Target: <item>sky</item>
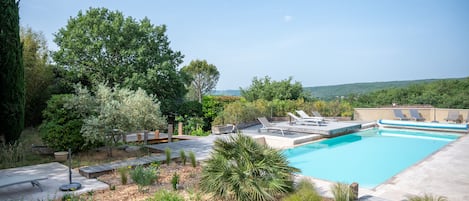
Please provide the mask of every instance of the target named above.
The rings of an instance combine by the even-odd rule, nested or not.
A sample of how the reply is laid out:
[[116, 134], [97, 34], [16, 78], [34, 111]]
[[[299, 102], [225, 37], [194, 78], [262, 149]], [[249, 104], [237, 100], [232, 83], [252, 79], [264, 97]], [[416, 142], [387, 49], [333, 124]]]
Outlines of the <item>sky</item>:
[[322, 86], [353, 83], [426, 79], [460, 78], [469, 76], [469, 0], [307, 0], [303, 1], [291, 0], [241, 0], [237, 1], [209, 0], [70, 0], [20, 0], [20, 24], [41, 32], [45, 35], [50, 51], [59, 49], [52, 40], [59, 29], [66, 26], [68, 19], [77, 15], [80, 10], [85, 11], [91, 7], [103, 7], [121, 12], [138, 20], [148, 17], [154, 25], [166, 25], [171, 48], [185, 55], [181, 68], [194, 59], [204, 60], [216, 66], [221, 74], [216, 89], [221, 90], [245, 88], [250, 86], [254, 77], [262, 78], [268, 76], [278, 81], [291, 77], [306, 87]]

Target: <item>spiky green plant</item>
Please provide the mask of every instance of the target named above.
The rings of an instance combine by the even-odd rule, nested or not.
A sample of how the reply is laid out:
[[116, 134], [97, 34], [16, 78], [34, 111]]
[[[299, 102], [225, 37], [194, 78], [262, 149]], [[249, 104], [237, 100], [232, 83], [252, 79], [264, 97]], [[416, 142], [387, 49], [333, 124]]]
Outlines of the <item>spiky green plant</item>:
[[191, 162], [192, 167], [194, 167], [194, 169], [197, 165], [196, 157], [195, 156], [194, 152], [190, 151], [189, 153], [189, 157]]
[[355, 200], [354, 197], [353, 193], [351, 189], [348, 184], [338, 182], [340, 183], [334, 183], [336, 184], [332, 185], [331, 190], [335, 201], [351, 201]]
[[169, 165], [171, 161], [171, 149], [168, 147], [166, 147], [165, 150], [166, 160], [166, 164]]
[[173, 190], [177, 190], [178, 188], [179, 180], [180, 176], [175, 172], [173, 175], [172, 179], [171, 180], [172, 185], [173, 189]]
[[201, 190], [207, 193], [210, 193], [217, 198], [229, 200], [240, 200], [238, 201], [249, 200], [259, 201], [266, 200], [275, 200], [277, 196], [280, 196], [292, 190], [293, 183], [292, 178], [292, 174], [300, 171], [296, 168], [289, 166], [286, 158], [280, 152], [265, 145], [261, 145], [257, 143], [251, 138], [242, 134], [238, 134], [225, 139], [220, 138], [214, 141], [213, 152], [203, 169], [200, 184]]
[[152, 198], [149, 198], [145, 200], [147, 201], [184, 201], [184, 198], [176, 192], [173, 192], [165, 190], [160, 190], [156, 192]]
[[185, 151], [181, 149], [180, 152], [180, 158], [183, 165], [185, 166], [186, 162], [186, 158]]
[[422, 196], [410, 196], [408, 197], [408, 201], [447, 201], [448, 199], [446, 197], [442, 196], [437, 196], [430, 194], [425, 194]]
[[283, 199], [283, 201], [320, 201], [323, 199], [322, 198], [315, 189], [315, 187], [313, 183], [306, 179], [301, 179], [296, 186], [294, 194], [290, 194], [290, 195]]

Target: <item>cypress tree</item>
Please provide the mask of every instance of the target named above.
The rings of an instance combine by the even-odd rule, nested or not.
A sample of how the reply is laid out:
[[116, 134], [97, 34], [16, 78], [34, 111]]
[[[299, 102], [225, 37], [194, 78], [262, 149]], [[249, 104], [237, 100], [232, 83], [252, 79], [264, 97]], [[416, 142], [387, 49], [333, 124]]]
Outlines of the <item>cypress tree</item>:
[[7, 143], [11, 143], [15, 141], [19, 138], [24, 126], [24, 74], [22, 59], [22, 46], [20, 41], [19, 28], [19, 1], [15, 3], [15, 0], [0, 0], [0, 52], [0, 135], [3, 135]]

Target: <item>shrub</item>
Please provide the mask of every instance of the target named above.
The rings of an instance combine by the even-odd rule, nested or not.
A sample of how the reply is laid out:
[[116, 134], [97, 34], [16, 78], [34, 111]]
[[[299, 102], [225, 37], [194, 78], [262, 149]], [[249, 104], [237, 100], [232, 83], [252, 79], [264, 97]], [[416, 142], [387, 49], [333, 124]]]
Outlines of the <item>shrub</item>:
[[321, 201], [322, 197], [316, 191], [313, 183], [306, 179], [301, 179], [303, 180], [300, 180], [296, 187], [295, 192], [292, 194], [283, 199], [283, 201]]
[[447, 198], [443, 196], [435, 196], [431, 194], [425, 194], [422, 196], [408, 196], [408, 201], [447, 201]]
[[191, 163], [192, 167], [194, 167], [194, 169], [197, 165], [197, 163], [195, 155], [193, 151], [191, 151], [189, 152], [189, 156]]
[[186, 163], [186, 158], [185, 151], [181, 149], [180, 152], [180, 158], [183, 165], [187, 164]]
[[292, 177], [292, 173], [300, 171], [296, 168], [289, 166], [286, 158], [280, 152], [265, 145], [261, 145], [257, 143], [251, 138], [242, 134], [238, 134], [226, 139], [219, 138], [214, 141], [213, 152], [202, 172], [202, 177], [200, 181], [201, 190], [207, 193], [211, 193], [217, 198], [232, 200], [275, 200], [276, 196], [281, 196], [292, 190], [293, 184]]
[[179, 179], [180, 178], [178, 174], [175, 172], [173, 175], [173, 176], [171, 180], [172, 185], [173, 189], [173, 190], [177, 190], [178, 189]]
[[131, 167], [130, 166], [128, 167], [122, 167], [117, 169], [119, 173], [121, 181], [122, 186], [123, 185], [126, 185], [128, 180], [128, 173]]
[[171, 192], [166, 190], [158, 190], [152, 198], [145, 199], [147, 200], [145, 201], [184, 201], [184, 198], [180, 195], [175, 192]]
[[158, 169], [152, 166], [146, 167], [141, 166], [137, 166], [134, 170], [130, 171], [130, 173], [132, 180], [138, 185], [138, 189], [141, 193], [142, 192], [144, 191], [143, 187], [148, 186], [152, 184], [157, 180], [158, 176]]
[[0, 160], [1, 162], [0, 169], [14, 167], [16, 166], [16, 164], [24, 162], [25, 158], [26, 147], [25, 147], [23, 143], [18, 140], [12, 144], [6, 144], [4, 145], [0, 144]]
[[86, 149], [84, 148], [85, 140], [80, 131], [83, 125], [83, 121], [78, 111], [74, 108], [68, 105], [73, 95], [67, 94], [62, 94], [60, 95], [54, 95], [47, 103], [47, 107], [43, 112], [44, 120], [40, 127], [43, 142], [56, 151], [66, 150], [70, 148], [74, 151]]
[[348, 184], [344, 183], [335, 183], [331, 188], [332, 193], [334, 197], [335, 201], [351, 201], [355, 200], [353, 193], [351, 189]]
[[165, 150], [166, 160], [166, 164], [169, 165], [171, 161], [171, 149], [168, 147], [166, 147]]

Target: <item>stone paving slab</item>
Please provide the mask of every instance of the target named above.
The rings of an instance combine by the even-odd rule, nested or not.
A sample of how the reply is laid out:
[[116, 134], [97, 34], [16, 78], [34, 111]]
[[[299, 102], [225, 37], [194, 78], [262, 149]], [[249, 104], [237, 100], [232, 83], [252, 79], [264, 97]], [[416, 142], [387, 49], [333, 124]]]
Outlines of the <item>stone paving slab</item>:
[[43, 190], [42, 193], [37, 187], [33, 187], [30, 183], [26, 183], [0, 188], [0, 200], [52, 200], [60, 198], [67, 193], [80, 194], [91, 191], [95, 191], [99, 190], [108, 189], [108, 185], [95, 179], [88, 179], [80, 175], [76, 170], [72, 170], [72, 181], [75, 182], [81, 183], [82, 188], [76, 191], [70, 192], [63, 192], [58, 189], [61, 185], [69, 183], [69, 168], [62, 164], [56, 162], [43, 164], [0, 170], [0, 180], [6, 177], [16, 175], [29, 176], [33, 177], [40, 176], [46, 176], [47, 179], [39, 181]]

